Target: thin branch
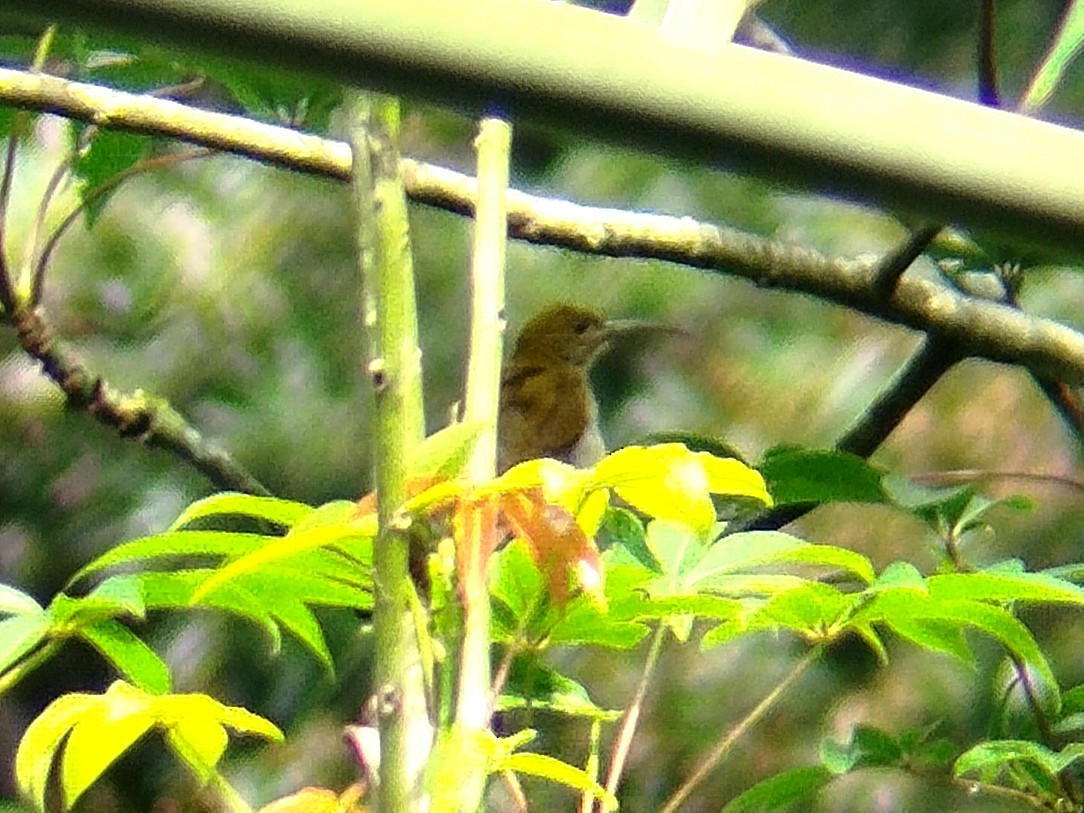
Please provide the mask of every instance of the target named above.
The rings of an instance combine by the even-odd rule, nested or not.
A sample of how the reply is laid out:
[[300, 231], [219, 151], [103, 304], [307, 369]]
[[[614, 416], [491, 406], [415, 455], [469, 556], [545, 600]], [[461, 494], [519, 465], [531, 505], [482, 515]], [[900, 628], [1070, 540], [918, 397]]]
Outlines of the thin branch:
[[31, 293], [31, 307], [40, 304], [44, 291], [44, 280], [47, 269], [59, 241], [87, 207], [113, 190], [122, 183], [137, 175], [156, 170], [171, 167], [189, 161], [213, 155], [213, 151], [203, 148], [199, 148], [169, 154], [143, 160], [109, 177], [85, 195], [81, 201], [61, 222], [53, 232], [43, 246], [33, 271]]
[[939, 487], [959, 485], [980, 481], [1021, 481], [1035, 484], [1054, 485], [1084, 493], [1084, 481], [1067, 476], [1036, 473], [975, 469], [959, 469], [927, 472], [908, 475], [906, 479], [917, 484]]
[[605, 787], [608, 792], [615, 794], [623, 773], [628, 754], [631, 748], [632, 740], [637, 728], [648, 686], [657, 664], [666, 635], [666, 626], [660, 624], [654, 633], [637, 688], [620, 726], [614, 747]]
[[980, 21], [977, 51], [978, 73], [978, 99], [981, 104], [995, 108], [1001, 108], [996, 57], [996, 0], [981, 0]]
[[1036, 246], [1062, 246], [1076, 253], [1084, 226], [1084, 189], [1065, 180], [1084, 150], [1084, 133], [851, 71], [733, 44], [712, 53], [668, 40], [657, 29], [574, 4], [525, 0], [475, 0], [468, 15], [457, 4], [431, 0], [374, 0], [335, 4], [334, 37], [308, 0], [83, 0], [6, 0], [5, 9], [74, 23], [89, 22], [149, 39], [310, 72], [476, 113], [496, 104], [523, 117], [605, 139], [744, 172], [877, 205], [1013, 235]]
[[[806, 293], [894, 323], [953, 339], [966, 354], [1027, 367], [1055, 380], [1084, 385], [1084, 335], [1060, 323], [1016, 312], [1004, 305], [966, 296], [945, 284], [904, 276], [887, 302], [879, 295], [871, 262], [835, 258], [735, 230], [685, 218], [590, 207], [509, 190], [509, 235], [519, 239], [598, 255], [662, 260], [746, 278], [758, 284]], [[132, 131], [168, 136], [215, 149], [229, 151], [284, 168], [347, 181], [351, 158], [346, 144], [237, 117], [200, 110], [174, 102], [0, 68], [0, 101]], [[464, 214], [472, 210], [476, 186], [474, 179], [451, 170], [406, 159], [400, 164], [406, 190], [413, 200]]]
[[[932, 387], [943, 374], [962, 358], [957, 346], [942, 339], [930, 336], [899, 372], [895, 379], [867, 409], [855, 424], [838, 441], [835, 448], [865, 458], [870, 456], [899, 424], [910, 410]], [[816, 507], [815, 503], [788, 505], [768, 512], [741, 529], [764, 530], [776, 530], [798, 519]]]
[[689, 796], [728, 753], [739, 739], [772, 709], [782, 697], [820, 656], [822, 652], [822, 647], [816, 647], [803, 657], [777, 686], [763, 698], [761, 702], [720, 739], [694, 771], [661, 807], [659, 813], [676, 813]]
[[57, 340], [40, 310], [22, 308], [15, 314], [16, 330], [23, 349], [43, 365], [45, 374], [65, 392], [69, 406], [88, 412], [99, 422], [116, 430], [120, 436], [138, 441], [152, 448], [164, 449], [180, 457], [221, 489], [267, 496], [271, 493], [227, 453], [207, 440], [163, 399], [154, 398], [140, 391], [130, 394], [119, 392], [89, 370], [81, 359]]
[[[0, 305], [9, 316], [13, 316], [20, 304], [8, 257], [7, 232], [7, 220], [14, 175], [18, 142], [23, 137], [28, 118], [25, 111], [19, 111], [12, 124], [7, 143], [2, 174], [0, 178]], [[40, 74], [58, 29], [54, 23], [47, 26], [39, 38], [28, 69], [31, 76]]]
[[899, 279], [914, 262], [929, 246], [943, 228], [942, 224], [931, 223], [918, 226], [910, 231], [907, 239], [881, 259], [874, 273], [875, 279], [874, 285], [880, 296], [886, 299], [890, 297], [895, 289]]

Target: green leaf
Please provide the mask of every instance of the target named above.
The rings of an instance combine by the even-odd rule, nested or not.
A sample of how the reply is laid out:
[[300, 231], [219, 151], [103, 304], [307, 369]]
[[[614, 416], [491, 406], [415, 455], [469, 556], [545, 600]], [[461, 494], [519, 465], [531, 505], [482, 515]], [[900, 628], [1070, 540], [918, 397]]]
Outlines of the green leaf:
[[500, 768], [553, 781], [583, 793], [587, 793], [601, 799], [605, 810], [617, 809], [617, 799], [597, 782], [585, 771], [549, 756], [535, 753], [518, 752], [510, 755], [501, 763]]
[[915, 590], [923, 594], [928, 593], [926, 581], [920, 571], [912, 564], [902, 561], [896, 561], [886, 566], [865, 592], [869, 593], [900, 589]]
[[852, 731], [850, 740], [845, 746], [828, 739], [823, 740], [821, 744], [821, 760], [824, 767], [834, 774], [839, 775], [864, 767], [887, 767], [896, 766], [904, 756], [904, 752], [899, 742], [889, 734], [878, 728], [859, 725]]
[[963, 627], [955, 622], [926, 618], [913, 618], [898, 614], [893, 620], [890, 626], [894, 632], [922, 648], [949, 655], [965, 663], [974, 664], [974, 656], [963, 633]]
[[546, 591], [546, 582], [524, 542], [517, 539], [498, 552], [491, 564], [491, 596], [494, 603], [494, 621], [502, 624], [508, 634], [529, 626], [531, 618], [543, 608]]
[[1016, 496], [993, 500], [979, 493], [970, 485], [934, 489], [916, 485], [901, 478], [889, 476], [884, 479], [884, 484], [894, 503], [925, 523], [941, 537], [960, 539], [967, 533], [987, 527], [986, 516], [996, 508], [1005, 507], [1020, 511], [1030, 508], [1030, 502], [1022, 497]]
[[370, 524], [359, 521], [346, 524], [332, 525], [321, 525], [300, 530], [294, 529], [282, 538], [273, 538], [261, 547], [237, 559], [221, 568], [200, 587], [193, 596], [192, 601], [197, 603], [231, 580], [257, 572], [271, 564], [280, 563], [298, 555], [321, 548], [334, 546], [346, 540], [371, 536], [362, 526], [368, 528]]
[[49, 605], [48, 611], [56, 628], [76, 629], [120, 616], [124, 616], [141, 619], [145, 616], [145, 606], [140, 585], [132, 579], [108, 579], [86, 596], [73, 598], [61, 593], [57, 595]]
[[602, 522], [596, 534], [596, 539], [600, 550], [605, 551], [614, 548], [620, 548], [627, 552], [631, 559], [656, 572], [661, 573], [663, 568], [646, 544], [646, 532], [644, 524], [633, 512], [618, 507], [609, 506], [603, 515]]
[[113, 664], [122, 675], [138, 687], [152, 694], [165, 694], [171, 690], [171, 678], [168, 667], [155, 652], [125, 626], [117, 621], [107, 620], [80, 629], [79, 635], [88, 642]]
[[9, 585], [0, 584], [0, 614], [11, 614], [16, 615], [42, 613], [44, 609], [31, 596]]
[[454, 478], [460, 475], [469, 459], [483, 427], [482, 423], [454, 423], [425, 438], [416, 451], [409, 467], [410, 476], [418, 478], [436, 476]]
[[818, 792], [834, 778], [830, 771], [821, 766], [809, 766], [801, 768], [789, 770], [755, 784], [733, 799], [722, 809], [722, 813], [766, 813], [770, 811], [781, 810]]
[[791, 446], [782, 446], [768, 450], [758, 468], [768, 485], [768, 489], [777, 505], [841, 502], [885, 503], [885, 495], [881, 485], [882, 473], [860, 457], [836, 451], [808, 449]]
[[1078, 743], [1070, 744], [1057, 753], [1038, 743], [1024, 740], [1000, 740], [982, 743], [967, 751], [958, 758], [953, 767], [954, 775], [959, 777], [967, 773], [1006, 769], [1014, 763], [1023, 762], [1039, 767], [1049, 778], [1054, 779], [1064, 769], [1084, 756], [1084, 744]]
[[731, 619], [710, 630], [701, 640], [701, 648], [707, 649], [727, 642], [740, 635], [766, 629], [786, 628], [798, 632], [810, 641], [829, 641], [839, 636], [848, 627], [845, 623], [853, 609], [861, 600], [861, 594], [844, 594], [831, 585], [794, 578], [793, 586], [777, 593], [763, 603], [749, 603]]
[[756, 621], [760, 626], [780, 626], [792, 629], [814, 639], [821, 639], [824, 635], [833, 636], [839, 632], [839, 626], [858, 600], [857, 594], [846, 595], [834, 586], [817, 582], [807, 582], [802, 587], [782, 593], [771, 598], [757, 614]]
[[652, 596], [689, 593], [694, 591], [686, 582], [686, 574], [699, 563], [708, 549], [700, 538], [688, 527], [681, 524], [660, 520], [655, 520], [648, 524], [645, 535], [645, 545], [652, 558], [660, 565], [661, 576], [651, 582], [650, 589]]
[[825, 566], [849, 571], [867, 583], [873, 582], [876, 576], [873, 566], [867, 558], [853, 551], [833, 546], [812, 544], [784, 533], [772, 531], [739, 532], [724, 537], [712, 545], [705, 554], [685, 576], [685, 584], [706, 587], [711, 586], [713, 578], [718, 575], [744, 571], [772, 564], [792, 563]]
[[[93, 226], [114, 190], [91, 197], [105, 183], [111, 180], [118, 174], [131, 168], [148, 154], [152, 141], [151, 137], [117, 130], [101, 129], [94, 134], [88, 147], [80, 152], [73, 166], [73, 173], [81, 182], [80, 189], [88, 226]], [[77, 139], [83, 131], [77, 128]]]
[[606, 710], [594, 703], [585, 687], [576, 681], [539, 662], [538, 657], [521, 655], [515, 659], [509, 672], [506, 689], [496, 705], [500, 711], [521, 708], [539, 709], [566, 715], [606, 721], [618, 720], [624, 712], [620, 710]]
[[257, 496], [232, 492], [223, 492], [197, 501], [188, 506], [170, 526], [169, 531], [176, 531], [198, 519], [219, 515], [243, 515], [290, 528], [314, 511], [312, 507], [303, 503], [271, 497]]
[[0, 621], [0, 675], [2, 675], [38, 646], [46, 638], [51, 626], [50, 619], [43, 613], [17, 616]]
[[1040, 573], [1001, 574], [997, 573], [977, 572], [973, 573], [957, 573], [931, 576], [926, 580], [931, 598], [937, 599], [962, 599], [995, 602], [1027, 602], [1084, 604], [1084, 589], [1069, 582]]
[[581, 596], [567, 606], [559, 620], [550, 629], [548, 639], [549, 644], [590, 645], [625, 650], [637, 646], [650, 632], [644, 624], [614, 618], [589, 597]]
[[78, 571], [69, 581], [69, 585], [76, 583], [88, 575], [116, 565], [155, 559], [196, 556], [225, 557], [239, 556], [261, 548], [269, 540], [281, 538], [248, 533], [240, 533], [217, 531], [172, 531], [126, 542], [113, 548]]
[[856, 625], [883, 623], [892, 629], [898, 629], [901, 635], [913, 634], [915, 621], [935, 622], [939, 625], [954, 625], [958, 627], [972, 627], [991, 635], [1010, 651], [1039, 672], [1043, 681], [1053, 686], [1057, 684], [1048, 661], [1028, 629], [1010, 613], [1000, 607], [979, 601], [959, 599], [937, 599], [908, 590], [893, 590], [876, 593], [852, 618], [851, 622]]
[[1073, 0], [1065, 8], [1059, 29], [1040, 65], [1034, 74], [1020, 102], [1020, 112], [1029, 115], [1036, 113], [1044, 106], [1053, 94], [1069, 66], [1078, 54], [1084, 39], [1084, 5]]

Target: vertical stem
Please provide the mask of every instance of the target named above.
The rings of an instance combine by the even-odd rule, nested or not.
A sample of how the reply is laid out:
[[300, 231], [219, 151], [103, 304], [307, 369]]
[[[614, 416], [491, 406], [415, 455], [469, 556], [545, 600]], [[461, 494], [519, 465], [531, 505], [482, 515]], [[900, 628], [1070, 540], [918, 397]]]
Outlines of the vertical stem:
[[[476, 484], [494, 478], [496, 466], [497, 432], [504, 319], [504, 271], [507, 236], [506, 190], [508, 185], [512, 126], [497, 118], [483, 118], [475, 144], [478, 155], [478, 183], [470, 276], [471, 332], [463, 419], [482, 427], [469, 464], [468, 477]], [[488, 558], [491, 550], [477, 550], [458, 561], [473, 563], [469, 571], [459, 573], [464, 616], [455, 725], [463, 732], [487, 730], [490, 712], [490, 609], [488, 587]], [[474, 810], [481, 801], [485, 779], [484, 772], [463, 777], [463, 809]], [[496, 537], [496, 512], [478, 511], [479, 520], [490, 525], [472, 538], [457, 539], [457, 544], [470, 544]]]
[[417, 317], [405, 195], [398, 174], [399, 105], [396, 99], [356, 92], [351, 99], [352, 115], [350, 134], [353, 162], [352, 187], [358, 216], [357, 241], [363, 293], [363, 318], [367, 336], [367, 368], [374, 396], [372, 430], [380, 531], [373, 554], [374, 618], [376, 652], [375, 681], [381, 750], [378, 811], [400, 813], [421, 809], [423, 784], [421, 780], [432, 740], [414, 612], [418, 599], [410, 574], [411, 522], [399, 509], [405, 500], [410, 457], [423, 436], [420, 348], [417, 341]]
[[[469, 477], [474, 484], [490, 479], [495, 475], [497, 447], [497, 428], [504, 321], [504, 275], [507, 229], [506, 191], [508, 186], [511, 139], [511, 125], [497, 118], [482, 119], [475, 143], [478, 154], [478, 180], [470, 278], [471, 326], [464, 413], [465, 421], [483, 426], [469, 464]], [[456, 719], [458, 723], [470, 729], [479, 730], [488, 725], [490, 680], [489, 601], [486, 575], [487, 563], [481, 560], [477, 574], [460, 574], [470, 582], [464, 586], [464, 629]]]

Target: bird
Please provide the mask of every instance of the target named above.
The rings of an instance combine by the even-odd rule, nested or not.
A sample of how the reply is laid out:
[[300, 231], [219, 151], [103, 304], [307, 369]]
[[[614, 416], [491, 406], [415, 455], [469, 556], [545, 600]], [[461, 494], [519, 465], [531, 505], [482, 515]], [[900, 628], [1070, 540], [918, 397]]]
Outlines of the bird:
[[561, 303], [546, 308], [526, 324], [519, 333], [509, 360], [502, 371], [498, 431], [498, 471], [502, 472], [523, 461], [545, 457], [552, 458], [583, 468], [593, 466], [605, 455], [605, 447], [598, 426], [598, 407], [587, 376], [591, 366], [616, 337], [642, 331], [672, 330], [659, 324], [632, 320], [609, 320], [600, 312], [583, 306]]

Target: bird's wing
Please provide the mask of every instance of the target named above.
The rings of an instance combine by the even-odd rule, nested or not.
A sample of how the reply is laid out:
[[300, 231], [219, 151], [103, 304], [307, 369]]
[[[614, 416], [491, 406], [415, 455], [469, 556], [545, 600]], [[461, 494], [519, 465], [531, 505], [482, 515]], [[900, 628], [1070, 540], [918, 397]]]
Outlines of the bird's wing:
[[502, 380], [500, 427], [501, 463], [503, 468], [537, 457], [550, 457], [566, 460], [582, 435], [590, 417], [584, 378], [574, 367], [558, 366], [515, 365], [507, 371]]

